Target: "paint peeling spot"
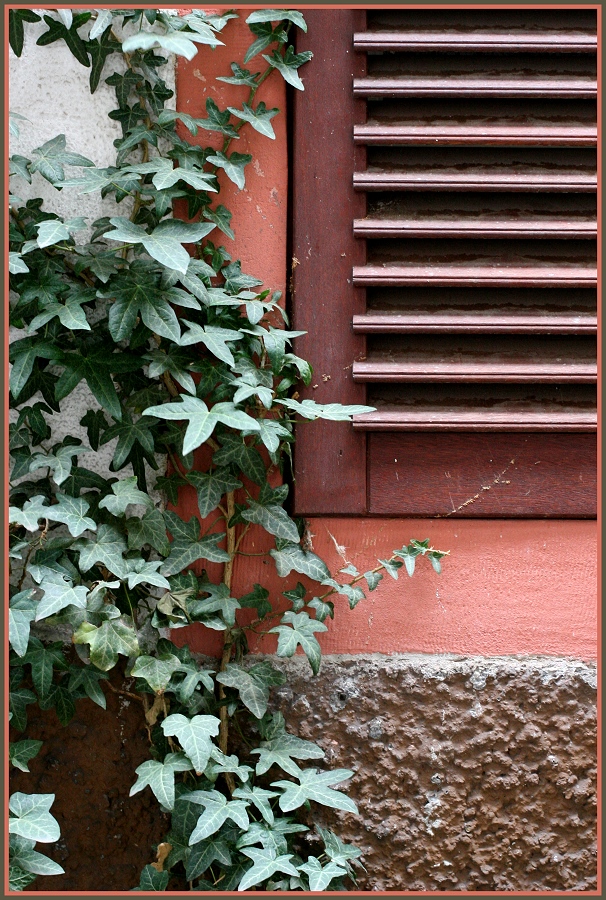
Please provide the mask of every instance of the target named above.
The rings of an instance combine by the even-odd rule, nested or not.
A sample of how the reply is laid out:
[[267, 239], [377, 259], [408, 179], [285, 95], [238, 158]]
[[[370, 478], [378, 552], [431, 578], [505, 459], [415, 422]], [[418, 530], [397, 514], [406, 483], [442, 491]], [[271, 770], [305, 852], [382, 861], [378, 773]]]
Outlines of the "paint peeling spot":
[[206, 78], [201, 72], [199, 69], [194, 69], [193, 72], [193, 76], [198, 80], [204, 83], [206, 83], [207, 79]]
[[258, 159], [254, 159], [253, 162], [253, 167], [256, 173], [259, 177], [265, 177], [265, 173], [262, 169]]
[[278, 189], [275, 186], [270, 192], [270, 202], [274, 203], [276, 206], [280, 206], [280, 202]]

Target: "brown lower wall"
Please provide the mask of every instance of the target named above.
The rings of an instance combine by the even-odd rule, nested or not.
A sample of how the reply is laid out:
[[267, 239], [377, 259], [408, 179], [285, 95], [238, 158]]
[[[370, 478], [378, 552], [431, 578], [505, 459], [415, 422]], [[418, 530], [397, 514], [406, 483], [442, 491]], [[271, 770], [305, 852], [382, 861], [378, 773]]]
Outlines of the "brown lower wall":
[[356, 770], [347, 790], [359, 805], [360, 816], [329, 812], [322, 817], [323, 823], [338, 823], [338, 835], [362, 848], [367, 874], [361, 873], [358, 889], [381, 891], [533, 891], [596, 890], [596, 772], [595, 667], [580, 662], [549, 658], [468, 658], [441, 656], [392, 656], [325, 657], [319, 677], [313, 678], [304, 660], [289, 663], [290, 686], [278, 689], [279, 704], [294, 732], [322, 744], [330, 767]]

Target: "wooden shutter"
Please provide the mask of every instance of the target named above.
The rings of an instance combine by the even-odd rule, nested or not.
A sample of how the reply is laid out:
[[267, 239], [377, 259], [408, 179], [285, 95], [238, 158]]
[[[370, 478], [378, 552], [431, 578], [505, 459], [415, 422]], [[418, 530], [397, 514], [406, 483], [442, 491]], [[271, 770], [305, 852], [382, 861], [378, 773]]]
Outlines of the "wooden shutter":
[[586, 517], [596, 512], [596, 9], [469, 9], [309, 10], [309, 33], [301, 44], [316, 54], [305, 75], [305, 92], [295, 97], [293, 159], [293, 326], [309, 333], [298, 341], [298, 351], [315, 365], [314, 383], [305, 394], [321, 402], [368, 403], [377, 409], [353, 422], [298, 427], [295, 506], [300, 514], [332, 514]]

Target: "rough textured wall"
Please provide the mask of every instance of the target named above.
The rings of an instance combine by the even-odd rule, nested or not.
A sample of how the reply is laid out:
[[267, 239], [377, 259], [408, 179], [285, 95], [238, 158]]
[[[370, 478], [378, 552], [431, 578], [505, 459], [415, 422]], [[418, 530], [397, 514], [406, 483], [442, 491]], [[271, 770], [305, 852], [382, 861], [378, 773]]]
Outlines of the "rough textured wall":
[[359, 878], [360, 890], [473, 891], [596, 890], [596, 795], [595, 667], [577, 661], [541, 658], [468, 658], [440, 656], [386, 656], [325, 657], [319, 677], [313, 678], [304, 660], [287, 665], [294, 680], [278, 692], [280, 706], [294, 732], [323, 746], [330, 768], [346, 767], [357, 772], [347, 788], [359, 805], [360, 815], [327, 812], [324, 823], [339, 821], [338, 834], [361, 847], [367, 872]]

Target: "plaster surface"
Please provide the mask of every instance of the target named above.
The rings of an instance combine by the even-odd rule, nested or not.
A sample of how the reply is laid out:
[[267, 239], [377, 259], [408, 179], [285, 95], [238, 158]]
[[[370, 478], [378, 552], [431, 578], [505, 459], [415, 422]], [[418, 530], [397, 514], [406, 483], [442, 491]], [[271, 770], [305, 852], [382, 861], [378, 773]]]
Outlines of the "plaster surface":
[[347, 768], [355, 772], [346, 789], [359, 806], [359, 815], [322, 810], [314, 816], [321, 826], [334, 825], [341, 839], [359, 846], [367, 872], [360, 871], [358, 889], [366, 891], [587, 891], [596, 889], [596, 780], [595, 667], [575, 660], [532, 657], [491, 659], [418, 655], [386, 657], [378, 655], [325, 657], [317, 679], [303, 660], [286, 663], [291, 683], [275, 692], [291, 731], [322, 746], [326, 755], [322, 768]]

